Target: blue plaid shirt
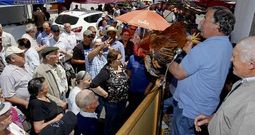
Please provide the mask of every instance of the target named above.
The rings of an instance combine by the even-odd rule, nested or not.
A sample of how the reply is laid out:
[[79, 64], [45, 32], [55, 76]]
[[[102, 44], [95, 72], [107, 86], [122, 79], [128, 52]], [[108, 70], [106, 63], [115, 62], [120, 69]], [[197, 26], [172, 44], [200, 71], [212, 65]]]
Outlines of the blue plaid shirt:
[[96, 76], [104, 66], [107, 62], [106, 58], [102, 55], [103, 56], [97, 55], [92, 59], [94, 60], [89, 61], [87, 55], [85, 58], [86, 67], [86, 71], [89, 72], [93, 80]]

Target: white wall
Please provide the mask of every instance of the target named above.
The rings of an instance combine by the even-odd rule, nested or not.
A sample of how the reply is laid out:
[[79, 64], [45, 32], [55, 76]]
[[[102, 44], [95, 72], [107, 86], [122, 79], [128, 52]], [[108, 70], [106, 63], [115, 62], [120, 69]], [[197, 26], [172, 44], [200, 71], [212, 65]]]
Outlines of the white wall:
[[242, 38], [250, 36], [249, 35], [250, 31], [254, 14], [255, 12], [255, 0], [235, 0], [237, 1], [235, 11], [236, 22], [234, 30], [231, 35], [232, 42], [236, 43], [240, 41]]

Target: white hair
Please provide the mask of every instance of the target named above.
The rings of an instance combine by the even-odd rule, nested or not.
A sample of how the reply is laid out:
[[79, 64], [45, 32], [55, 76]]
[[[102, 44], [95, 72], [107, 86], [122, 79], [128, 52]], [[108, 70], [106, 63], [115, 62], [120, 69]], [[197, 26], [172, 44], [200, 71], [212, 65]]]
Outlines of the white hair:
[[95, 96], [93, 92], [89, 90], [83, 90], [81, 91], [76, 95], [75, 100], [76, 103], [79, 108], [83, 110], [89, 105], [92, 103], [93, 103]]
[[36, 27], [34, 24], [30, 23], [28, 24], [27, 24], [25, 29], [26, 33], [30, 33], [29, 32], [34, 30]]
[[255, 36], [251, 36], [253, 37], [249, 37], [242, 40], [237, 44], [237, 46], [240, 52], [240, 57], [241, 61], [245, 62], [254, 61], [255, 61]]

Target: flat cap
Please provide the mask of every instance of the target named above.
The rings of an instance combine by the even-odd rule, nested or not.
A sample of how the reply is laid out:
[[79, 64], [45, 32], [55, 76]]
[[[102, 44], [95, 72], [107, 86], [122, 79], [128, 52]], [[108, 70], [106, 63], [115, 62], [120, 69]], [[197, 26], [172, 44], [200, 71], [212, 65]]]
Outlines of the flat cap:
[[59, 49], [58, 47], [46, 47], [40, 51], [41, 56], [44, 58], [47, 56], [45, 55], [49, 55], [48, 54], [55, 51]]

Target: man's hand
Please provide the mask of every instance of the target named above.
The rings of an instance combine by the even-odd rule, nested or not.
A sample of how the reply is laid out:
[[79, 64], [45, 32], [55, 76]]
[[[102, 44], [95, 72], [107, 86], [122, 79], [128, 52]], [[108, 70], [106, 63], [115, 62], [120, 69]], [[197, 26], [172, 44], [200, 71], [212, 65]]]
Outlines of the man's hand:
[[208, 124], [212, 118], [212, 116], [206, 116], [202, 114], [198, 116], [197, 116], [194, 121], [194, 123], [196, 131], [200, 132], [201, 130], [201, 126], [204, 125], [208, 125]]

